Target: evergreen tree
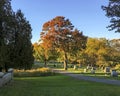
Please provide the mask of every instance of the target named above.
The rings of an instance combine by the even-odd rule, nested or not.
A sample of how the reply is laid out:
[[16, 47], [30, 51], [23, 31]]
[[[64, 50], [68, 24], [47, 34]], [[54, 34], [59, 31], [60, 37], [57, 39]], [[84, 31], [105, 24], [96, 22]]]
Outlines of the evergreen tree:
[[4, 68], [7, 72], [7, 69], [11, 67], [18, 68], [30, 69], [32, 66], [34, 59], [32, 53], [32, 49], [33, 51], [31, 40], [32, 36], [31, 31], [32, 31], [31, 26], [24, 16], [24, 14], [20, 11], [22, 10], [18, 10], [15, 14], [15, 11], [14, 13], [11, 7], [11, 0], [0, 0], [0, 68]]
[[17, 67], [26, 69], [30, 69], [32, 66], [34, 60], [33, 57], [32, 53], [33, 55], [32, 49], [33, 51], [31, 40], [32, 36], [31, 31], [32, 31], [31, 26], [24, 16], [24, 14], [20, 11], [22, 10], [18, 10], [16, 14], [17, 28], [17, 29], [15, 33], [15, 53], [16, 53], [15, 55], [16, 59], [15, 57], [15, 62], [17, 62]]
[[10, 1], [12, 0], [0, 0], [0, 66], [6, 69], [7, 72], [8, 63], [10, 62], [9, 54], [10, 50], [9, 46], [11, 42], [11, 38], [12, 34], [11, 27], [10, 28], [11, 24], [10, 24], [12, 19], [11, 19], [13, 11], [12, 12]]
[[112, 24], [107, 27], [111, 29], [109, 30], [113, 30], [116, 29], [115, 33], [116, 32], [120, 32], [120, 0], [109, 0], [109, 2], [108, 6], [102, 6], [102, 9], [106, 12], [106, 16], [109, 18], [111, 18], [110, 23]]

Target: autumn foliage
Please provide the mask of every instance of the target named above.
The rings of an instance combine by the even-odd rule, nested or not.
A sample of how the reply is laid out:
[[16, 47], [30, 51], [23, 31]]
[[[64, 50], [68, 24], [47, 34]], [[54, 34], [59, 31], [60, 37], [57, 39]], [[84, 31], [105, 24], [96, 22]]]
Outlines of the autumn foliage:
[[78, 31], [80, 30], [74, 29], [74, 27], [70, 21], [68, 20], [70, 19], [64, 19], [66, 18], [62, 16], [58, 16], [49, 21], [43, 24], [43, 28], [41, 33], [40, 36], [41, 34], [41, 39], [42, 45], [46, 51], [47, 50], [50, 48], [53, 49], [58, 49], [62, 52], [64, 53], [64, 69], [67, 70], [67, 63], [68, 59], [67, 55], [74, 50], [74, 51], [79, 50], [80, 50], [86, 47], [86, 45], [87, 37], [82, 34], [82, 32]]

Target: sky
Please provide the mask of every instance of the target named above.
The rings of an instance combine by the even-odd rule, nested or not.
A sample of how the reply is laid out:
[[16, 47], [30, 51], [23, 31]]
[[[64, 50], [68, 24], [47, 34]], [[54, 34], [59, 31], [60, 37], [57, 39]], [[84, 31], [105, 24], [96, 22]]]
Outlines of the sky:
[[11, 5], [12, 5], [12, 9], [16, 12], [19, 9], [21, 9], [24, 14], [24, 15], [29, 22], [30, 22], [32, 29], [32, 43], [37, 42], [40, 38], [40, 33], [42, 30], [42, 25], [46, 22], [56, 17], [57, 16], [64, 16], [65, 18], [70, 20], [74, 26], [74, 27], [83, 32], [84, 35], [89, 37], [96, 38], [116, 39], [120, 38], [120, 33], [116, 33], [113, 31], [108, 32], [107, 26], [110, 25], [110, 19], [105, 16], [105, 13], [101, 8], [102, 5], [108, 5], [108, 0], [12, 0]]

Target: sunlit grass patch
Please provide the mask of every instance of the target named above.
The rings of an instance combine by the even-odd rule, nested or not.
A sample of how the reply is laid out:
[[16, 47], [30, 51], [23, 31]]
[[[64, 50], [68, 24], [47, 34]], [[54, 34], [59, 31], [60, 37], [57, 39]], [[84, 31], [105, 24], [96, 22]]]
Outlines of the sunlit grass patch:
[[52, 71], [50, 68], [36, 68], [38, 69], [25, 70], [15, 70], [14, 72], [14, 76], [17, 77], [28, 77], [41, 76], [50, 76], [56, 74], [53, 72]]

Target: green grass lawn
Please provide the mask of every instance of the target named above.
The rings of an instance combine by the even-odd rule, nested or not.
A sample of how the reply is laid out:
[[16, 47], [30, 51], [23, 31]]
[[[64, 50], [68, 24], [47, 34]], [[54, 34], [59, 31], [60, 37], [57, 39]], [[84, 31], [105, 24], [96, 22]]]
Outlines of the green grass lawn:
[[67, 76], [59, 75], [55, 75], [57, 76], [38, 77], [16, 77], [14, 80], [14, 82], [8, 85], [3, 87], [4, 88], [0, 88], [0, 96], [120, 96], [120, 86], [117, 86], [105, 84], [100, 83], [90, 82], [78, 80], [75, 79]]

